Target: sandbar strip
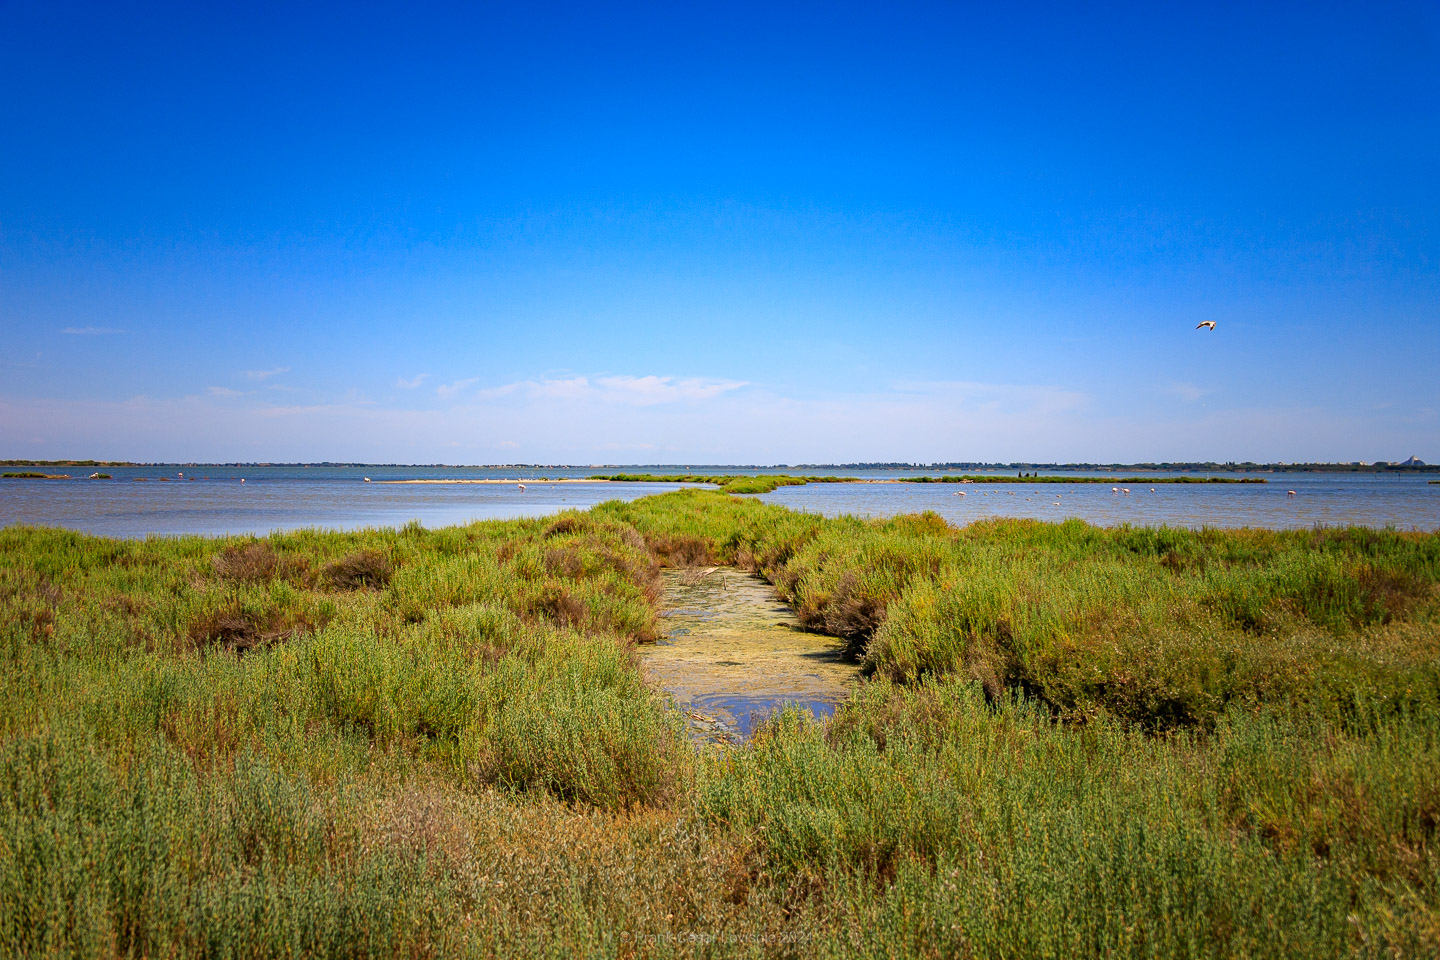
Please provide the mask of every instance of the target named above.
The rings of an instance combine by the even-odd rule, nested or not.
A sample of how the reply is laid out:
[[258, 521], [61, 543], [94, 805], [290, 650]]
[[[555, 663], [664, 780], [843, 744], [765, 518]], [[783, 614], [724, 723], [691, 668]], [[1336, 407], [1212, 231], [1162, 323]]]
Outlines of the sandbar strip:
[[580, 478], [561, 478], [541, 479], [525, 478], [503, 479], [445, 479], [411, 479], [370, 481], [381, 484], [508, 484], [512, 485], [520, 483], [527, 484], [590, 483], [606, 483], [611, 481]]

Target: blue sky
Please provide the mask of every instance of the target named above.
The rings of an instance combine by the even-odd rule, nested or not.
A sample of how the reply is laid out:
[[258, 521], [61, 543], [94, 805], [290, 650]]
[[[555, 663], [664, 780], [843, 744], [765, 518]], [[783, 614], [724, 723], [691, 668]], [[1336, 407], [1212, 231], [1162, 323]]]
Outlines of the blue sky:
[[1440, 15], [1434, 5], [950, 5], [305, 5], [130, 5], [0, 0], [0, 457], [443, 462], [796, 462], [882, 460], [1440, 459]]

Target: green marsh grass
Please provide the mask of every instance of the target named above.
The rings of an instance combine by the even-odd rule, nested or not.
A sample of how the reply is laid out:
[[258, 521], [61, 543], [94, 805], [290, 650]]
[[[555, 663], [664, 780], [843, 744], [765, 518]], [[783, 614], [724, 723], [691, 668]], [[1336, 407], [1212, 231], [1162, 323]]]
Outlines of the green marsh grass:
[[[825, 519], [714, 491], [692, 490], [551, 517], [449, 528], [112, 541], [51, 529], [0, 529], [0, 953], [18, 956], [931, 956], [1433, 956], [1440, 939], [1440, 536], [1369, 530], [1199, 531], [993, 521], [956, 529], [930, 514], [882, 520]], [[844, 635], [869, 674], [827, 724], [787, 711], [738, 749], [697, 748], [639, 670], [639, 648], [659, 637], [660, 566], [733, 563], [768, 578], [810, 627]]]
[[810, 483], [839, 483], [856, 482], [855, 478], [830, 476], [795, 476], [775, 474], [745, 475], [677, 474], [666, 475], [647, 474], [594, 475], [588, 479], [622, 482], [703, 483], [717, 485], [722, 492], [733, 494], [754, 494], [767, 493], [784, 486], [804, 485]]

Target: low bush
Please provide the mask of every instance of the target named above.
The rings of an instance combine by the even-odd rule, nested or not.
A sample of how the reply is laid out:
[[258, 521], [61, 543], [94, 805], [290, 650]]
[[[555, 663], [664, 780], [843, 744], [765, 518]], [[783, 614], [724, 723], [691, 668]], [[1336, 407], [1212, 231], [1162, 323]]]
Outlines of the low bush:
[[393, 574], [393, 566], [389, 557], [379, 550], [365, 549], [354, 552], [327, 564], [321, 570], [321, 580], [334, 589], [349, 590], [364, 588], [383, 588], [389, 583]]

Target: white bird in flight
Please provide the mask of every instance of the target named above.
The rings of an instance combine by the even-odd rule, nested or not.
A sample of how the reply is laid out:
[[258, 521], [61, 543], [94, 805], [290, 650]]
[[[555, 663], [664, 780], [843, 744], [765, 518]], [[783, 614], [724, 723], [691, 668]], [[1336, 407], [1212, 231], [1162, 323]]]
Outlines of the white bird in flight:
[[1216, 328], [1216, 321], [1212, 320], [1203, 321], [1197, 325], [1196, 329], [1207, 328], [1212, 331]]

